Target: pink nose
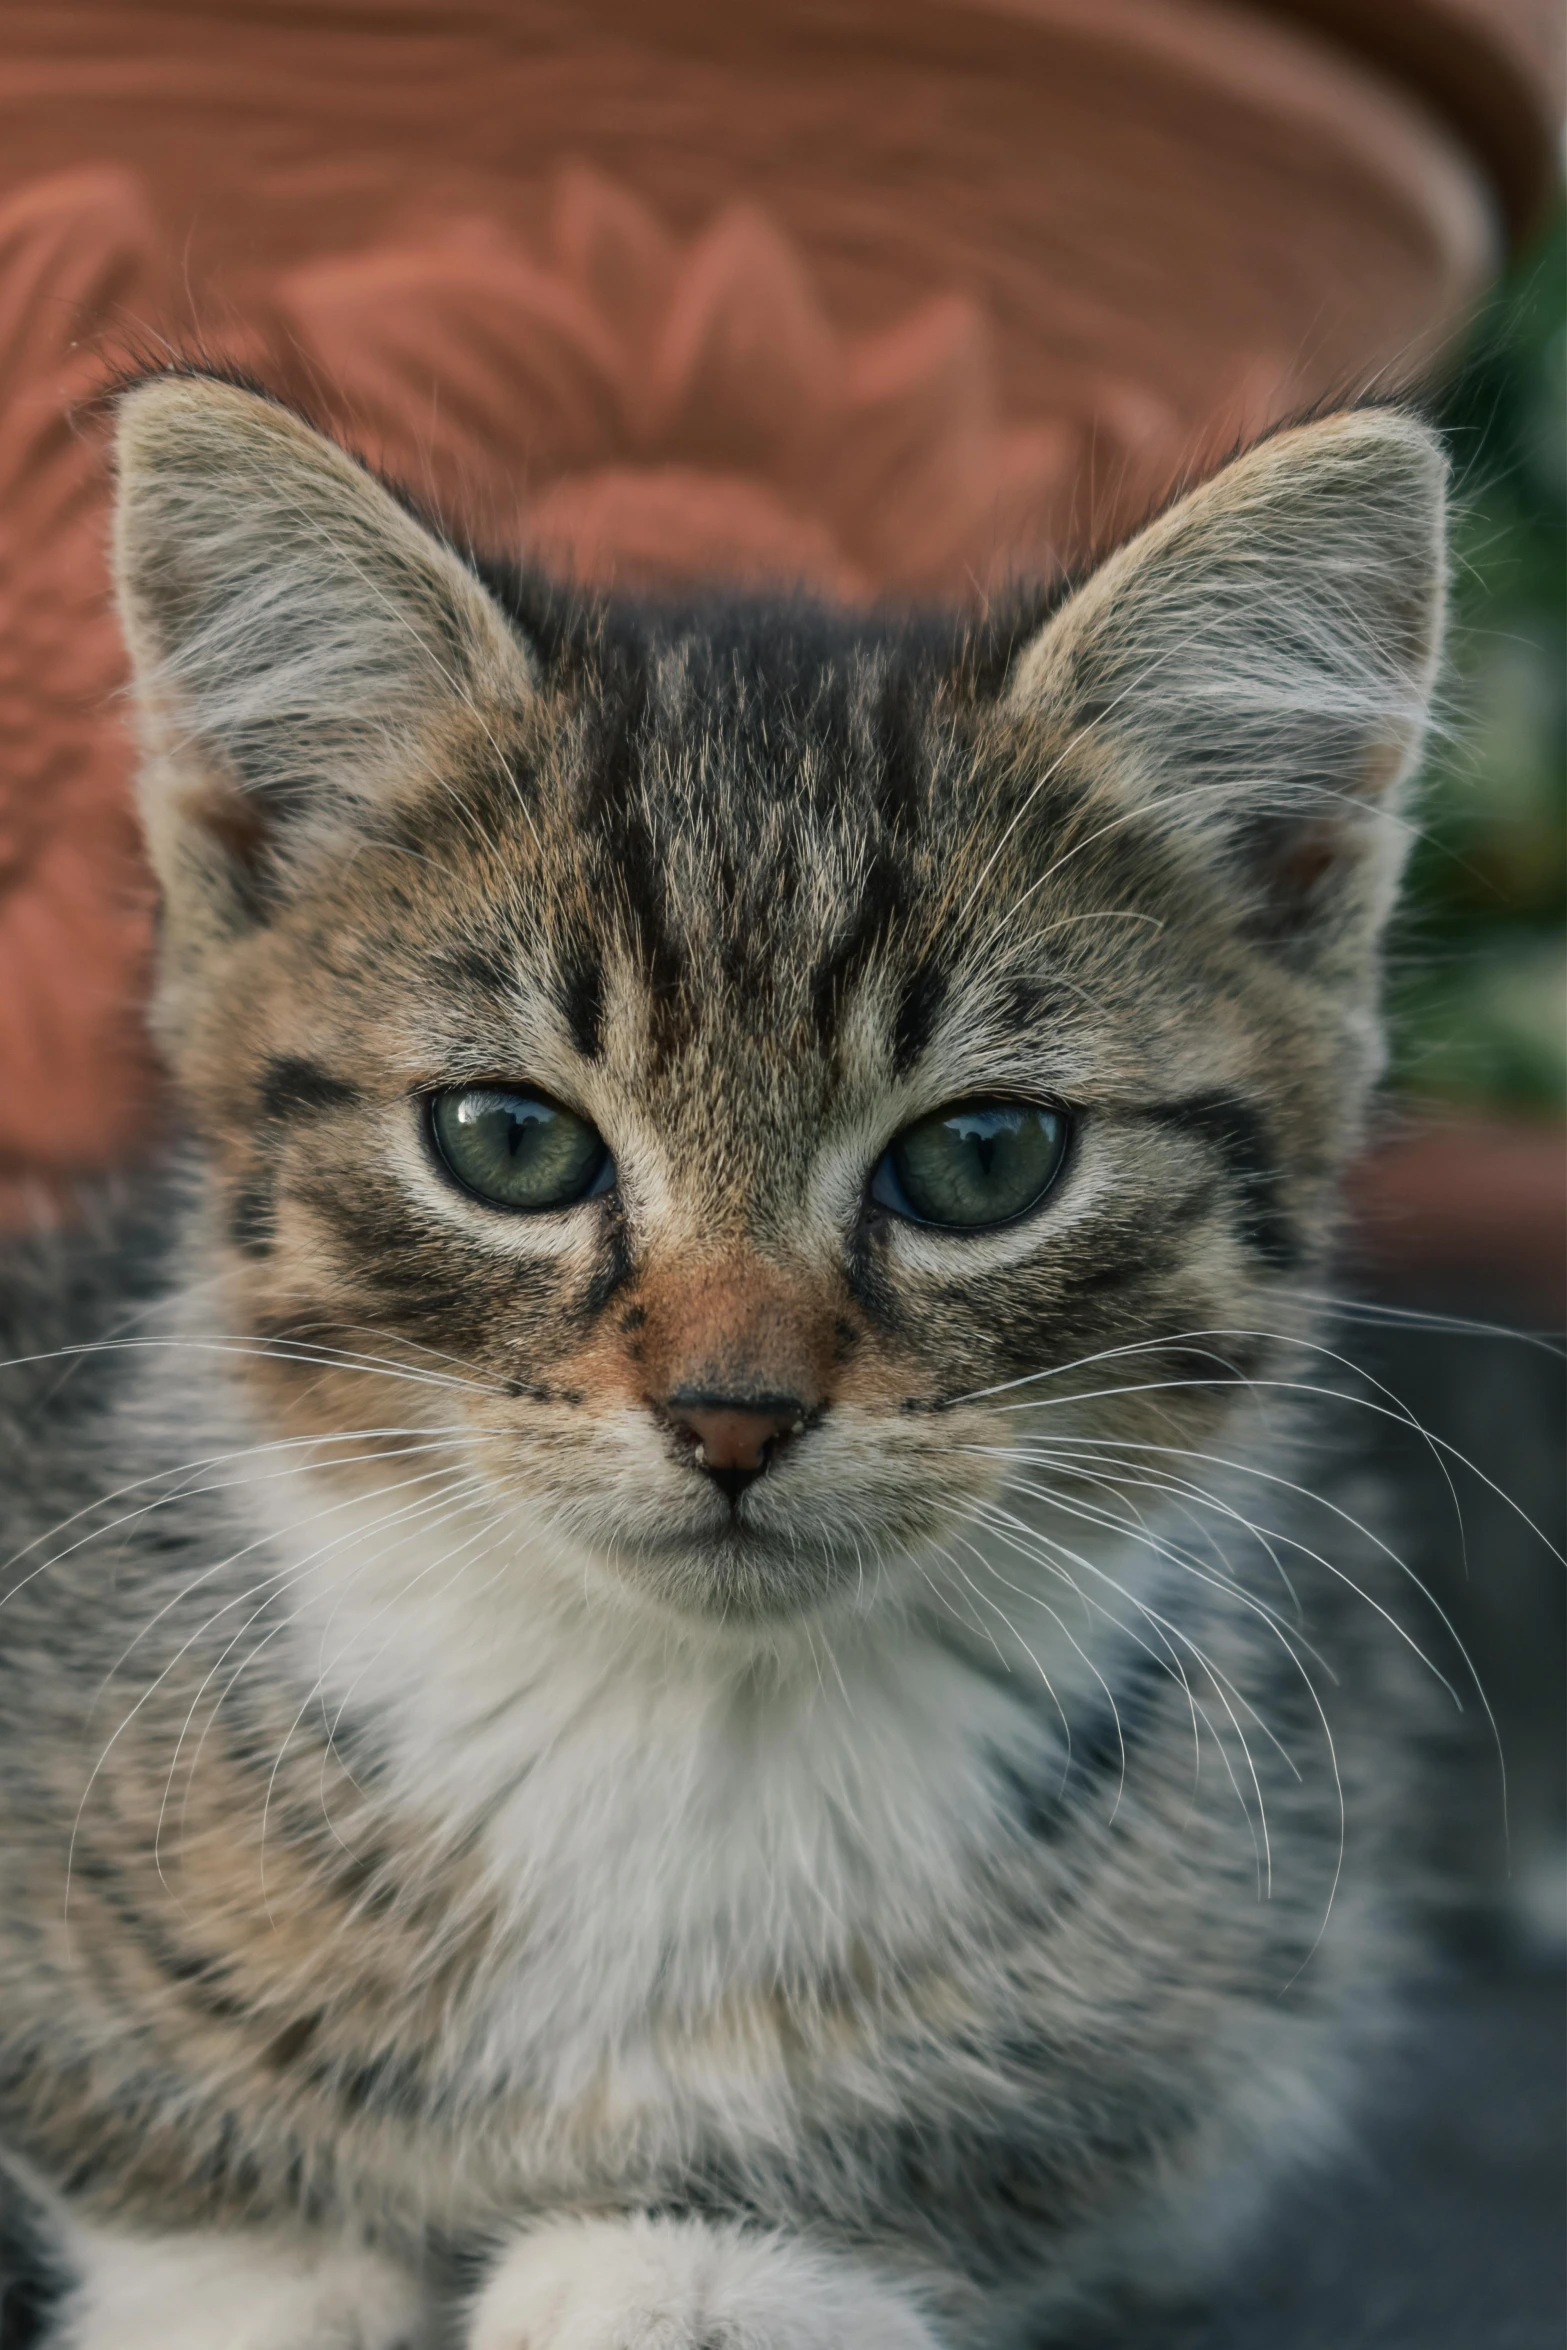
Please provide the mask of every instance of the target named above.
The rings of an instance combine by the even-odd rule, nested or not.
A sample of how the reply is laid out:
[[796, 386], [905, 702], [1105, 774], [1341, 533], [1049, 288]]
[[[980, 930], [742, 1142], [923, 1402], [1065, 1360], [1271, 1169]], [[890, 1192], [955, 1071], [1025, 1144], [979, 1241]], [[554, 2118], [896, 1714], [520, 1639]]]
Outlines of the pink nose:
[[733, 1501], [766, 1468], [781, 1446], [803, 1425], [805, 1406], [795, 1398], [771, 1396], [744, 1399], [677, 1393], [665, 1400], [661, 1412], [675, 1429], [694, 1443], [694, 1460]]

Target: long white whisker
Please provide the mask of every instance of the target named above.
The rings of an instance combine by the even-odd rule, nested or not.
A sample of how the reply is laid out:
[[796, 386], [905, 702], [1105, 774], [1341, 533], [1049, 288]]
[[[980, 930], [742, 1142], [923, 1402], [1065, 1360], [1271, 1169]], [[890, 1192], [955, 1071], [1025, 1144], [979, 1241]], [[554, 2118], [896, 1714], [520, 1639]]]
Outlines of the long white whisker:
[[[318, 1798], [329, 1828], [336, 1834], [326, 1803], [326, 1770], [328, 1758], [336, 1752], [335, 1742], [343, 1717], [361, 1680], [384, 1652], [390, 1638], [362, 1666], [341, 1696], [335, 1712], [328, 1718], [325, 1707], [326, 1681], [351, 1642], [342, 1644], [329, 1661], [324, 1653], [327, 1630], [336, 1617], [344, 1595], [340, 1594], [323, 1629], [321, 1649], [318, 1653], [318, 1669], [311, 1696], [321, 1696], [324, 1747], [318, 1783]], [[465, 1560], [460, 1573], [466, 1573], [475, 1564], [515, 1537], [515, 1529], [503, 1514], [491, 1519], [472, 1539], [477, 1541], [484, 1532], [496, 1531], [496, 1539], [479, 1552], [476, 1559]], [[506, 1571], [511, 1558], [510, 1553], [508, 1559], [480, 1588], [481, 1594]], [[516, 1555], [523, 1555], [532, 1547], [531, 1538], [524, 1536], [516, 1541]], [[339, 1755], [339, 1767], [362, 1794], [346, 1764]], [[440, 1597], [452, 1585], [449, 1581], [435, 1596]]]
[[[1436, 1614], [1457, 1650], [1483, 1709], [1497, 1757], [1505, 1838], [1510, 1842], [1507, 1769], [1505, 1755], [1495, 1714], [1477, 1669], [1448, 1614], [1417, 1575], [1382, 1538], [1328, 1498], [1253, 1463], [1237, 1462], [1180, 1447], [1145, 1444], [1126, 1439], [1104, 1440], [1080, 1439], [1100, 1455], [1112, 1442], [1125, 1451], [1193, 1459], [1272, 1483], [1325, 1509], [1374, 1546], [1410, 1583]], [[1453, 1685], [1388, 1609], [1342, 1568], [1297, 1537], [1287, 1536], [1288, 1543], [1351, 1591], [1386, 1623], [1462, 1709], [1462, 1701]], [[1301, 1666], [1302, 1675], [1321, 1709], [1315, 1688]], [[1026, 1454], [1015, 1453], [1009, 1457], [1026, 1460]], [[1058, 1495], [1049, 1496], [1059, 1506], [1063, 1506]], [[1276, 1636], [1283, 1638], [1282, 1629], [1275, 1624]]]
[[[1117, 1739], [1119, 1754], [1118, 1786], [1109, 1818], [1114, 1819], [1125, 1791], [1126, 1747], [1116, 1695], [1098, 1667], [1083, 1649], [1057, 1610], [1037, 1594], [1035, 1603], [1041, 1606], [1100, 1686], [1108, 1704]], [[998, 1604], [981, 1592], [959, 1565], [958, 1571], [984, 1604], [993, 1608], [1004, 1625], [1029, 1656], [1062, 1721], [1065, 1738], [1064, 1788], [1072, 1763], [1072, 1737], [1070, 1721], [1043, 1664]], [[995, 1568], [976, 1544], [960, 1533], [957, 1538], [987, 1573], [997, 1574]], [[997, 1575], [1004, 1588], [1014, 1588]]]
[[0, 1361], [0, 1372], [80, 1359], [93, 1355], [178, 1350], [264, 1360], [319, 1362], [325, 1367], [346, 1365], [415, 1384], [472, 1390], [503, 1397], [507, 1392], [504, 1384], [417, 1369], [385, 1358], [359, 1354], [352, 1350], [328, 1348], [324, 1343], [283, 1339], [261, 1342], [248, 1336], [224, 1337], [160, 1335], [79, 1341], [62, 1347]]
[[[1296, 1536], [1260, 1527], [1234, 1505], [1194, 1482], [1164, 1472], [1152, 1477], [1138, 1464], [1125, 1465], [1096, 1447], [1087, 1462], [1065, 1444], [1057, 1443], [1044, 1452], [1008, 1447], [1001, 1457], [1066, 1472], [1076, 1481], [1107, 1488], [1124, 1499], [1127, 1484], [1177, 1501], [1189, 1515], [1191, 1501], [1211, 1508], [1254, 1537], [1277, 1565], [1273, 1544], [1281, 1541], [1313, 1561], [1317, 1555]], [[1276, 1627], [1282, 1622], [1275, 1608], [1228, 1573], [1220, 1574], [1181, 1548], [1153, 1535], [1139, 1516], [1133, 1521], [1085, 1501], [1071, 1502], [1056, 1489], [1031, 1485], [1055, 1506], [1121, 1532], [1185, 1570], [1196, 1572], [1232, 1597], [1242, 1598]], [[1336, 1678], [1327, 1662], [1295, 1626], [1290, 1631], [1332, 1680]], [[1297, 1598], [1286, 1576], [1286, 1588]], [[958, 1449], [987, 1450], [978, 1446]]]
[[1313, 1308], [1328, 1310], [1336, 1316], [1396, 1327], [1437, 1330], [1447, 1334], [1506, 1339], [1561, 1361], [1567, 1353], [1559, 1335], [1427, 1310], [1396, 1306], [1379, 1301], [1354, 1298], [1328, 1292], [1281, 1289], [1278, 1294], [1295, 1297]]
[[[1194, 1738], [1194, 1761], [1200, 1769], [1197, 1707], [1179, 1653], [1144, 1603], [1068, 1547], [1034, 1529], [998, 1503], [984, 1503], [981, 1512], [993, 1535], [1033, 1566], [1040, 1566], [1072, 1589], [1086, 1607], [1103, 1618], [1179, 1682], [1188, 1703]], [[1112, 1589], [1150, 1625], [1164, 1654], [1152, 1648], [1133, 1627], [1125, 1624], [1081, 1586], [1060, 1560], [1067, 1559]], [[1007, 1582], [993, 1562], [987, 1562], [989, 1569], [1005, 1587], [1041, 1606], [1045, 1604], [1039, 1595]], [[955, 1512], [966, 1505], [951, 1504]]]
[[[267, 1906], [266, 1883], [266, 1845], [269, 1819], [277, 1778], [294, 1735], [313, 1703], [327, 1668], [322, 1668], [312, 1682], [281, 1741], [268, 1778], [263, 1804], [259, 1844], [259, 1872], [263, 1906]], [[492, 1517], [483, 1528], [425, 1565], [404, 1584], [395, 1596], [385, 1600], [370, 1621], [373, 1626], [395, 1605], [400, 1605], [423, 1580], [503, 1522], [500, 1517]], [[468, 1480], [468, 1491], [483, 1491], [481, 1480]], [[442, 1499], [449, 1504], [454, 1497], [449, 1493]], [[466, 1498], [459, 1489], [458, 1499]], [[386, 1641], [376, 1655], [383, 1653]]]
[[[204, 1470], [265, 1453], [374, 1441], [381, 1438], [432, 1437], [464, 1434], [462, 1424], [433, 1424], [377, 1426], [262, 1440], [164, 1466], [101, 1493], [34, 1537], [0, 1564], [0, 1573], [7, 1572], [42, 1544], [64, 1532], [93, 1511], [162, 1481], [200, 1474]], [[204, 1489], [188, 1488], [193, 1493]]]
[[[467, 1434], [460, 1426], [445, 1430], [358, 1430], [330, 1437], [306, 1436], [241, 1447], [199, 1462], [153, 1473], [96, 1498], [16, 1552], [6, 1564], [7, 1571], [44, 1542], [111, 1502], [169, 1477], [184, 1477], [210, 1466], [224, 1465], [268, 1452], [370, 1440], [411, 1434], [430, 1438], [428, 1445], [395, 1447], [382, 1454], [369, 1454], [364, 1459], [400, 1457], [402, 1451], [443, 1450], [449, 1439]], [[254, 1479], [247, 1476], [200, 1485], [182, 1485], [90, 1530], [63, 1550], [53, 1553], [0, 1596], [1, 1608], [41, 1575], [89, 1545], [176, 1503], [304, 1474], [333, 1464], [312, 1459], [284, 1470], [269, 1471]]]
[[[477, 1477], [454, 1472], [451, 1483], [440, 1491], [364, 1524], [351, 1527], [243, 1595], [236, 1605], [262, 1592], [261, 1602], [228, 1639], [195, 1692], [176, 1741], [159, 1816], [159, 1835], [183, 1747], [203, 1695], [247, 1631], [260, 1620], [284, 1593], [298, 1585], [320, 1559], [364, 1536], [407, 1527], [426, 1517], [437, 1517], [472, 1490], [483, 1490]], [[297, 1611], [284, 1618], [246, 1655], [223, 1686], [204, 1723], [187, 1767], [185, 1793], [181, 1807], [180, 1835], [183, 1842], [190, 1798], [205, 1743], [224, 1705], [243, 1674], [276, 1636], [298, 1620]], [[374, 1563], [365, 1558], [349, 1578], [350, 1585]], [[211, 1630], [216, 1615], [203, 1626], [197, 1638]]]
[[[1180, 1446], [1164, 1446], [1124, 1438], [1106, 1439], [1073, 1439], [1100, 1454], [1106, 1449], [1194, 1460], [1274, 1485], [1328, 1512], [1371, 1545], [1405, 1577], [1438, 1617], [1464, 1664], [1494, 1730], [1496, 1723], [1477, 1670], [1446, 1610], [1411, 1567], [1382, 1538], [1341, 1505], [1290, 1478], [1251, 1462], [1233, 1460]], [[1378, 1614], [1461, 1707], [1458, 1691], [1390, 1612], [1330, 1559], [1292, 1535], [1290, 1545], [1349, 1588]], [[1027, 1460], [1026, 1452], [1015, 1451], [1001, 1456]]]
[[[93, 1709], [135, 1649], [163, 1619], [208, 1581], [273, 1539], [272, 1529], [267, 1529], [247, 1543], [206, 1568], [165, 1602], [137, 1631], [100, 1684]], [[400, 1445], [334, 1462], [334, 1467], [400, 1461], [427, 1451], [448, 1451], [445, 1442], [426, 1445]], [[301, 1523], [310, 1525], [317, 1519], [353, 1505], [361, 1496], [344, 1495], [310, 1513]], [[298, 1465], [286, 1471], [269, 1472], [265, 1481], [308, 1474], [314, 1463]], [[231, 1481], [222, 1486], [193, 1488], [197, 1495], [233, 1489], [236, 1484], [248, 1490], [254, 1479]], [[447, 1474], [451, 1471], [438, 1467], [423, 1473], [423, 1479]], [[169, 1497], [163, 1505], [189, 1497], [185, 1492]]]
[[[1264, 1858], [1257, 1842], [1257, 1827], [1230, 1763], [1223, 1738], [1191, 1686], [1190, 1678], [1175, 1656], [1173, 1642], [1179, 1641], [1213, 1686], [1242, 1747], [1258, 1798], [1258, 1807], [1266, 1843], [1266, 1815], [1254, 1763], [1218, 1670], [1197, 1641], [1088, 1559], [994, 1504], [994, 1529], [1003, 1540], [1011, 1529], [1011, 1547], [1035, 1563], [1048, 1564], [1044, 1551], [1058, 1552], [1091, 1574], [1143, 1617], [1168, 1647], [1189, 1708], [1194, 1734], [1194, 1805], [1200, 1776], [1201, 1756], [1199, 1724], [1209, 1731], [1253, 1840], [1260, 1896], [1264, 1888]], [[1267, 1886], [1271, 1890], [1271, 1852], [1268, 1856]], [[1022, 1596], [1029, 1596], [1022, 1586], [1006, 1584]]]
[[[1405, 1403], [1359, 1364], [1309, 1337], [1238, 1328], [1200, 1330], [1128, 1344], [949, 1400], [951, 1406], [983, 1400], [1041, 1379], [1054, 1378], [1101, 1361], [1162, 1350], [1202, 1339], [1245, 1337], [1306, 1349], [1343, 1365], [1392, 1400], [1381, 1405], [1366, 1397], [1306, 1381], [1247, 1377], [1246, 1390], [1322, 1398], [1390, 1419], [1416, 1433], [1434, 1454], [1445, 1454], [1474, 1476], [1510, 1509], [1560, 1564], [1567, 1565], [1566, 1558], [1511, 1495], [1458, 1448], [1426, 1427]], [[1233, 1371], [1212, 1380], [1187, 1378], [1126, 1384], [1100, 1390], [1074, 1391], [1060, 1398], [1034, 1398], [992, 1408], [1007, 1411], [1030, 1411], [1156, 1392], [1234, 1387]], [[1457, 1496], [1447, 1479], [1457, 1509]]]
[[[1246, 1737], [1230, 1700], [1241, 1706], [1269, 1741], [1298, 1782], [1302, 1774], [1265, 1720], [1215, 1663], [1193, 1641], [1189, 1633], [1134, 1596], [1090, 1562], [1068, 1553], [1079, 1564], [1109, 1583], [1165, 1635], [1187, 1646], [1213, 1683], [1245, 1754], [1257, 1799], [1265, 1846], [1267, 1842], [1266, 1812], [1261, 1787]], [[1300, 1670], [1294, 1649], [1274, 1617], [1250, 1594], [1205, 1571], [1150, 1539], [1147, 1546], [1228, 1597], [1237, 1598], [1272, 1629]], [[1033, 1488], [1043, 1499], [1072, 1516], [1126, 1533], [1125, 1522], [1069, 1503], [1048, 1488]], [[1055, 1541], [995, 1503], [981, 1505], [986, 1515], [1006, 1522], [1025, 1538], [1057, 1548]], [[1271, 1887], [1271, 1853], [1267, 1854], [1268, 1880]]]
[[[112, 1751], [124, 1733], [195, 1642], [208, 1627], [204, 1625], [188, 1637], [151, 1682], [147, 1685], [101, 1750], [84, 1786], [75, 1817], [68, 1851], [64, 1893], [65, 1914], [68, 1915], [74, 1853], [85, 1808], [97, 1780]], [[222, 1614], [241, 1601], [229, 1601], [217, 1614]]]

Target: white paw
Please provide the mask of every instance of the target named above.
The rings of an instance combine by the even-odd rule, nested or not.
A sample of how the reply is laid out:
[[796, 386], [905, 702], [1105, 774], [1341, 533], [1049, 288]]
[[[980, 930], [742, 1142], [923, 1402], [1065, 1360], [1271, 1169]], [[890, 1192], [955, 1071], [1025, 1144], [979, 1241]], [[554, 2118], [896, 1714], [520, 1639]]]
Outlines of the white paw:
[[144, 2239], [77, 2227], [69, 2251], [82, 2281], [68, 2297], [48, 2341], [60, 2350], [420, 2350], [426, 2339], [424, 2300], [415, 2279], [366, 2250], [250, 2236], [200, 2235]]
[[697, 2223], [635, 2218], [625, 2221], [570, 2221], [545, 2224], [513, 2245], [496, 2266], [473, 2311], [466, 2350], [939, 2350], [935, 2336], [903, 2292], [851, 2261], [786, 2238]]

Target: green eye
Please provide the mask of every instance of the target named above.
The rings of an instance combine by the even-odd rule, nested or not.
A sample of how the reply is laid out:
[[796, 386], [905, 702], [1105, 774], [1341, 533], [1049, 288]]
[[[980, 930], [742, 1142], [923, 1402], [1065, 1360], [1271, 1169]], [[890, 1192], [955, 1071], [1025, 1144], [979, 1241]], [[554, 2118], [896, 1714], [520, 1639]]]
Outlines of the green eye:
[[895, 1139], [873, 1173], [871, 1198], [911, 1221], [957, 1230], [977, 1230], [1011, 1222], [1036, 1206], [1062, 1168], [1070, 1135], [1068, 1119], [1059, 1111], [1017, 1101], [978, 1100], [951, 1105], [910, 1126]]
[[521, 1212], [556, 1211], [611, 1189], [615, 1170], [605, 1143], [593, 1127], [572, 1112], [537, 1094], [476, 1086], [439, 1092], [430, 1103], [430, 1129], [437, 1153], [460, 1186], [491, 1204]]

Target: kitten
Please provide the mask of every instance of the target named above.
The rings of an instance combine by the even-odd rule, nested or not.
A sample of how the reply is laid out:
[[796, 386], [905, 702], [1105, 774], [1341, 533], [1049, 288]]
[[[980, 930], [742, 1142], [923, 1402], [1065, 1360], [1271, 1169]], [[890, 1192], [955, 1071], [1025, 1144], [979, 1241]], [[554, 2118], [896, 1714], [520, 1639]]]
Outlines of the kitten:
[[1443, 464], [1431, 434], [1400, 412], [1347, 413], [1279, 434], [1191, 492], [1074, 591], [973, 624], [845, 615], [791, 602], [622, 607], [463, 559], [344, 454], [265, 398], [195, 375], [145, 382], [121, 405], [117, 576], [146, 749], [142, 804], [164, 904], [156, 1025], [189, 1109], [189, 1152], [120, 1231], [12, 1268], [1, 1389], [8, 1555], [0, 1614], [0, 2123], [15, 2216], [39, 2245], [34, 2318], [55, 2350], [715, 2350], [954, 2350], [1052, 2341], [1089, 2304], [1176, 2289], [1327, 2132], [1396, 1962], [1403, 1822], [1422, 1676], [1391, 1620], [1392, 1571], [1353, 1496], [1306, 1511], [1341, 1439], [1299, 1345], [1378, 1060], [1377, 967], [1441, 627]]

